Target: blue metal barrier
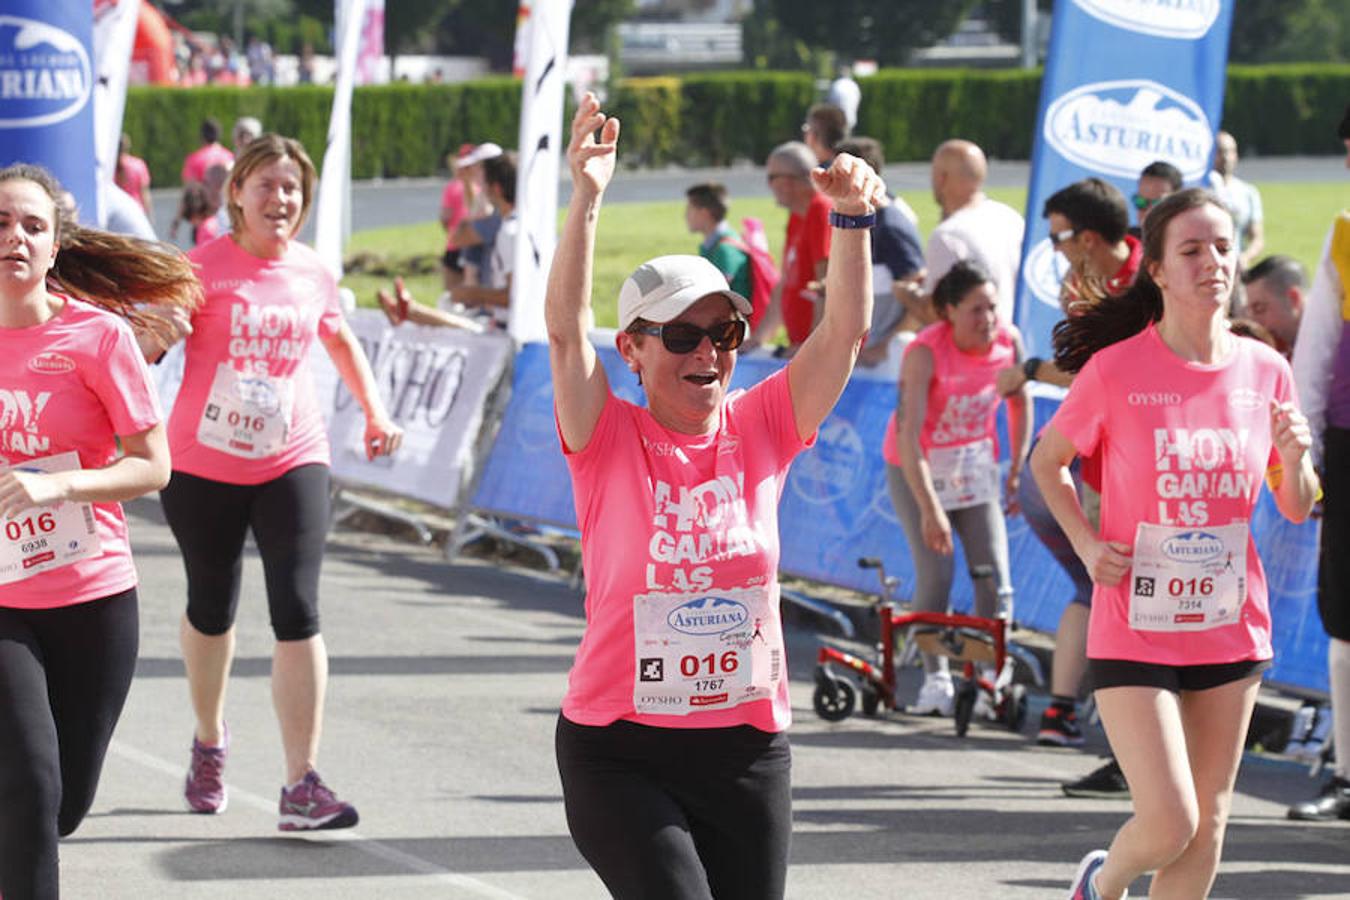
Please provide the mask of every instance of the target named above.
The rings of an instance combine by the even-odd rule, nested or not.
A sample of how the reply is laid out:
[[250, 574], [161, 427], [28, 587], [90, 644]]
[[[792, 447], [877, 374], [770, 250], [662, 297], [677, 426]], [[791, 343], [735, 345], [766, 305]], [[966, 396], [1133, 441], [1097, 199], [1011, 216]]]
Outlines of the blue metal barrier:
[[[914, 578], [909, 552], [887, 492], [881, 444], [886, 421], [895, 404], [895, 382], [860, 372], [851, 380], [812, 448], [801, 455], [791, 468], [779, 509], [782, 572], [864, 592], [875, 591], [875, 574], [856, 568], [859, 556], [882, 558], [888, 573], [901, 578], [900, 597]], [[490, 513], [571, 528], [577, 527], [569, 477], [558, 444], [546, 345], [524, 345], [516, 360], [513, 393], [474, 498], [474, 507]], [[1313, 691], [1327, 690], [1326, 642], [1316, 610], [1317, 523], [1294, 525], [1281, 518], [1268, 492], [1263, 492], [1251, 525], [1271, 585], [1276, 663], [1269, 676], [1272, 681]], [[1008, 520], [1016, 619], [1021, 625], [1052, 633], [1072, 591], [1068, 577], [1019, 516]], [[636, 380], [611, 344], [601, 343], [598, 354], [616, 392], [627, 400], [643, 402]], [[755, 354], [739, 359], [731, 386], [748, 388], [783, 365], [783, 361]], [[953, 606], [962, 612], [970, 609], [973, 592], [958, 541]], [[1058, 400], [1039, 397], [1034, 402], [1035, 430], [1052, 416]], [[1000, 410], [999, 427], [1006, 466], [1006, 420]]]

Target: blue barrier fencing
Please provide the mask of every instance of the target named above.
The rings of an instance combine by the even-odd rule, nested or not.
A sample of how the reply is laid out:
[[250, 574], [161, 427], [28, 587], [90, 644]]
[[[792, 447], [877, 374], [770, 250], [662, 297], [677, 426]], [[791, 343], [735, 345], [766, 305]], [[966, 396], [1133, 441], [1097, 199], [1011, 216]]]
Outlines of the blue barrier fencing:
[[[881, 446], [885, 425], [896, 399], [895, 381], [860, 370], [848, 385], [813, 446], [794, 462], [779, 507], [782, 572], [868, 593], [876, 589], [875, 573], [856, 568], [859, 556], [882, 558], [887, 572], [901, 578], [901, 596], [914, 578], [908, 548], [888, 495]], [[556, 432], [547, 346], [527, 343], [516, 357], [513, 393], [472, 503], [476, 510], [575, 530], [576, 524], [570, 481]], [[1263, 491], [1251, 524], [1271, 588], [1276, 662], [1268, 677], [1275, 682], [1312, 691], [1327, 690], [1326, 641], [1316, 609], [1317, 523], [1293, 524], [1281, 518], [1268, 492]], [[1068, 577], [1019, 516], [1008, 519], [1015, 617], [1021, 625], [1052, 633], [1072, 592]], [[609, 340], [597, 338], [599, 357], [618, 396], [642, 403], [641, 390]], [[783, 365], [783, 361], [754, 353], [739, 359], [731, 386], [748, 388]], [[953, 607], [969, 611], [973, 592], [958, 541]], [[1059, 404], [1056, 396], [1037, 396], [1034, 402], [1034, 428], [1041, 428]], [[1000, 411], [999, 427], [1006, 466], [1006, 423]]]

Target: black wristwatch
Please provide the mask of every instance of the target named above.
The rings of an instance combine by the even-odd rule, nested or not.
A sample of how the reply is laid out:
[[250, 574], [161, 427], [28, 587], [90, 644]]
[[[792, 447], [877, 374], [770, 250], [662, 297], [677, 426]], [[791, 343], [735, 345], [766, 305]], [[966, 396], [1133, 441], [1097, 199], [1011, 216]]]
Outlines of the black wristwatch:
[[1036, 374], [1043, 360], [1038, 357], [1030, 357], [1024, 361], [1021, 368], [1025, 378], [1028, 381], [1037, 381]]

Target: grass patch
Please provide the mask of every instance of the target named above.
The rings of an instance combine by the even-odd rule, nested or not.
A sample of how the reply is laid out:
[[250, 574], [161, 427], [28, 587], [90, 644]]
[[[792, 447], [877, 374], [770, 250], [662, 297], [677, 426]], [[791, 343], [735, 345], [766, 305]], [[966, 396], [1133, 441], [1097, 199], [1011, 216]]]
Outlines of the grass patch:
[[[611, 327], [617, 322], [616, 299], [622, 282], [641, 261], [663, 254], [697, 252], [697, 237], [688, 233], [684, 227], [682, 198], [666, 202], [610, 204], [602, 209], [598, 226], [593, 299], [597, 324]], [[1310, 272], [1315, 268], [1331, 218], [1345, 205], [1346, 185], [1335, 183], [1281, 183], [1259, 184], [1265, 213], [1266, 253], [1284, 253], [1301, 261]], [[347, 255], [365, 253], [383, 257], [394, 272], [413, 257], [439, 256], [444, 245], [443, 231], [435, 220], [415, 225], [363, 231], [354, 234]], [[745, 215], [762, 218], [778, 261], [788, 214], [767, 197], [735, 199], [728, 216], [734, 225]], [[927, 191], [905, 191], [901, 195], [916, 211], [924, 239], [939, 220], [935, 203]], [[353, 290], [361, 306], [375, 306], [375, 290], [389, 283], [390, 278], [354, 273], [344, 278], [344, 285]], [[442, 292], [439, 271], [405, 278], [416, 297], [430, 304]], [[992, 189], [989, 195], [1020, 210], [1025, 207], [1025, 188]]]

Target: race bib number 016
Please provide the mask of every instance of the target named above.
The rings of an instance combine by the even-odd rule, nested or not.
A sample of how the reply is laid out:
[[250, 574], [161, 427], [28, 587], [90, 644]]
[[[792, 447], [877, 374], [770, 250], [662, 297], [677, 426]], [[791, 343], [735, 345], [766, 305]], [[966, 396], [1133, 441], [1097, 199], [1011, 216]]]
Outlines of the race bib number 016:
[[285, 449], [293, 405], [292, 381], [288, 379], [238, 373], [227, 363], [220, 363], [213, 380], [197, 431], [197, 439], [201, 443], [232, 455], [247, 458], [263, 458], [275, 455]]
[[[52, 507], [32, 507], [13, 518], [3, 519], [3, 538], [0, 542], [0, 584], [16, 582], [45, 571], [98, 555], [101, 551], [91, 504], [64, 502]], [[28, 461], [14, 467], [19, 470], [48, 473], [79, 469], [78, 455], [74, 450], [56, 455]]]
[[962, 509], [987, 503], [999, 497], [999, 468], [995, 459], [993, 441], [986, 439], [966, 444], [929, 449], [926, 455], [934, 488], [941, 507], [945, 510]]
[[1137, 527], [1131, 572], [1130, 623], [1132, 628], [1151, 631], [1197, 631], [1239, 622], [1247, 591], [1245, 559], [1248, 539], [1247, 523], [1237, 522], [1225, 526], [1175, 527], [1141, 523]]
[[699, 711], [731, 708], [749, 701], [772, 698], [782, 677], [783, 645], [778, 617], [771, 615], [767, 589], [744, 587], [700, 594], [678, 593], [647, 593], [634, 598], [636, 667], [633, 696], [635, 709], [639, 714], [684, 715]]

